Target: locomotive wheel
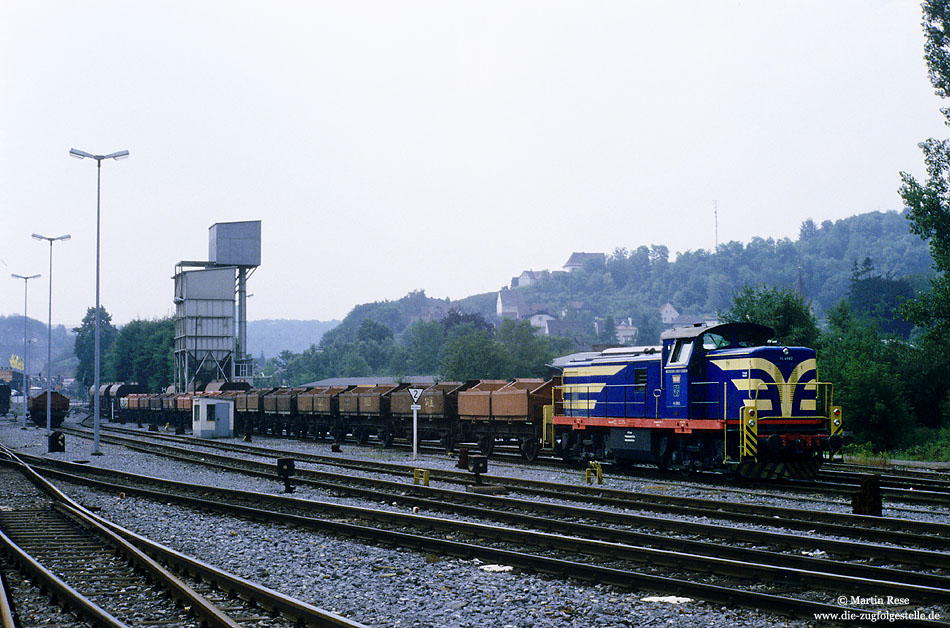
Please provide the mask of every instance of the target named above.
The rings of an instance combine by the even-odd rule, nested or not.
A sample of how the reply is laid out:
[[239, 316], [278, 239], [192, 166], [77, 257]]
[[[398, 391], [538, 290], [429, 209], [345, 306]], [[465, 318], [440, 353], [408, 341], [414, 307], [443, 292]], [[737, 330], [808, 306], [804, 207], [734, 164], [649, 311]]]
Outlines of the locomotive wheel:
[[486, 456], [490, 456], [492, 454], [494, 446], [494, 437], [490, 435], [479, 437], [478, 442], [479, 449], [482, 454]]
[[533, 462], [537, 459], [539, 451], [539, 444], [536, 439], [530, 438], [526, 438], [521, 441], [519, 445], [520, 452], [525, 460], [529, 462]]

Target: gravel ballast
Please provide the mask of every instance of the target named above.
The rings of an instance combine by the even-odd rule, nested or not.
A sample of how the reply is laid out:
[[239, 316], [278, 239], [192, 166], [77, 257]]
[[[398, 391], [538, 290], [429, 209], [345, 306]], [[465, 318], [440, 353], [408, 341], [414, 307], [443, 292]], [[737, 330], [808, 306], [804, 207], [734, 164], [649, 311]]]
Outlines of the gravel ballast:
[[[817, 622], [792, 619], [746, 609], [723, 608], [703, 602], [672, 597], [672, 591], [630, 591], [537, 574], [481, 562], [376, 546], [278, 525], [263, 524], [66, 485], [66, 491], [83, 504], [101, 507], [100, 515], [173, 548], [257, 582], [371, 626], [517, 628], [533, 626], [567, 627], [690, 626], [814, 626]], [[103, 444], [103, 456], [91, 457], [91, 441], [69, 436], [66, 454], [47, 454], [45, 429], [23, 429], [5, 419], [0, 424], [0, 441], [21, 451], [69, 461], [88, 460], [88, 464], [185, 481], [273, 493], [282, 490], [276, 482], [205, 469]], [[326, 444], [281, 440], [278, 447], [323, 454], [330, 448]], [[455, 464], [444, 456], [420, 455], [420, 464], [433, 468]], [[378, 450], [345, 446], [346, 456], [381, 458]], [[564, 473], [547, 470], [531, 470], [531, 476], [565, 483]], [[394, 462], [410, 463], [411, 453], [384, 452]], [[492, 474], [517, 473], [514, 465], [496, 465]], [[295, 496], [337, 500], [302, 488]], [[835, 603], [835, 595], [829, 593], [826, 603]]]

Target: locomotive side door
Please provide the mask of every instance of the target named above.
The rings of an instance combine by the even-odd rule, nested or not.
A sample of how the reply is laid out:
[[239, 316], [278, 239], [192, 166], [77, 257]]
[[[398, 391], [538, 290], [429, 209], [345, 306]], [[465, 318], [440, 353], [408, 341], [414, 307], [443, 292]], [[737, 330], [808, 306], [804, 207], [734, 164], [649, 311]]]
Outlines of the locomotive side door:
[[666, 413], [666, 417], [684, 418], [688, 416], [689, 394], [689, 375], [688, 368], [693, 342], [693, 338], [681, 338], [676, 340], [670, 351], [666, 367], [664, 371], [664, 384]]

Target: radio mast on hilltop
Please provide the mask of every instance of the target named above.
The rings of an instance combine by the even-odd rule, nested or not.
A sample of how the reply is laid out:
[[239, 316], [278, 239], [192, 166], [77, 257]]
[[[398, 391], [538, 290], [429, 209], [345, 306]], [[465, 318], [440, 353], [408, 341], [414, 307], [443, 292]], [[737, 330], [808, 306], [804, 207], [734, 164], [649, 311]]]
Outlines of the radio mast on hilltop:
[[714, 254], [718, 249], [718, 201], [714, 199], [714, 233], [715, 243]]

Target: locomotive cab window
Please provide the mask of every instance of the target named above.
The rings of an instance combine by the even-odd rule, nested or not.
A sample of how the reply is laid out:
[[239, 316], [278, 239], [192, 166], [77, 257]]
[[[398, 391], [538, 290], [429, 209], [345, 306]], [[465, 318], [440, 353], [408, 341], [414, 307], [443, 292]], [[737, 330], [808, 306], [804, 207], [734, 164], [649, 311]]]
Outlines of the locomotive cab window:
[[712, 350], [722, 348], [728, 348], [731, 344], [729, 340], [723, 336], [715, 333], [707, 333], [702, 335], [702, 347], [706, 350]]
[[684, 366], [688, 364], [691, 353], [692, 345], [692, 339], [677, 339], [670, 353], [668, 364], [668, 366]]

